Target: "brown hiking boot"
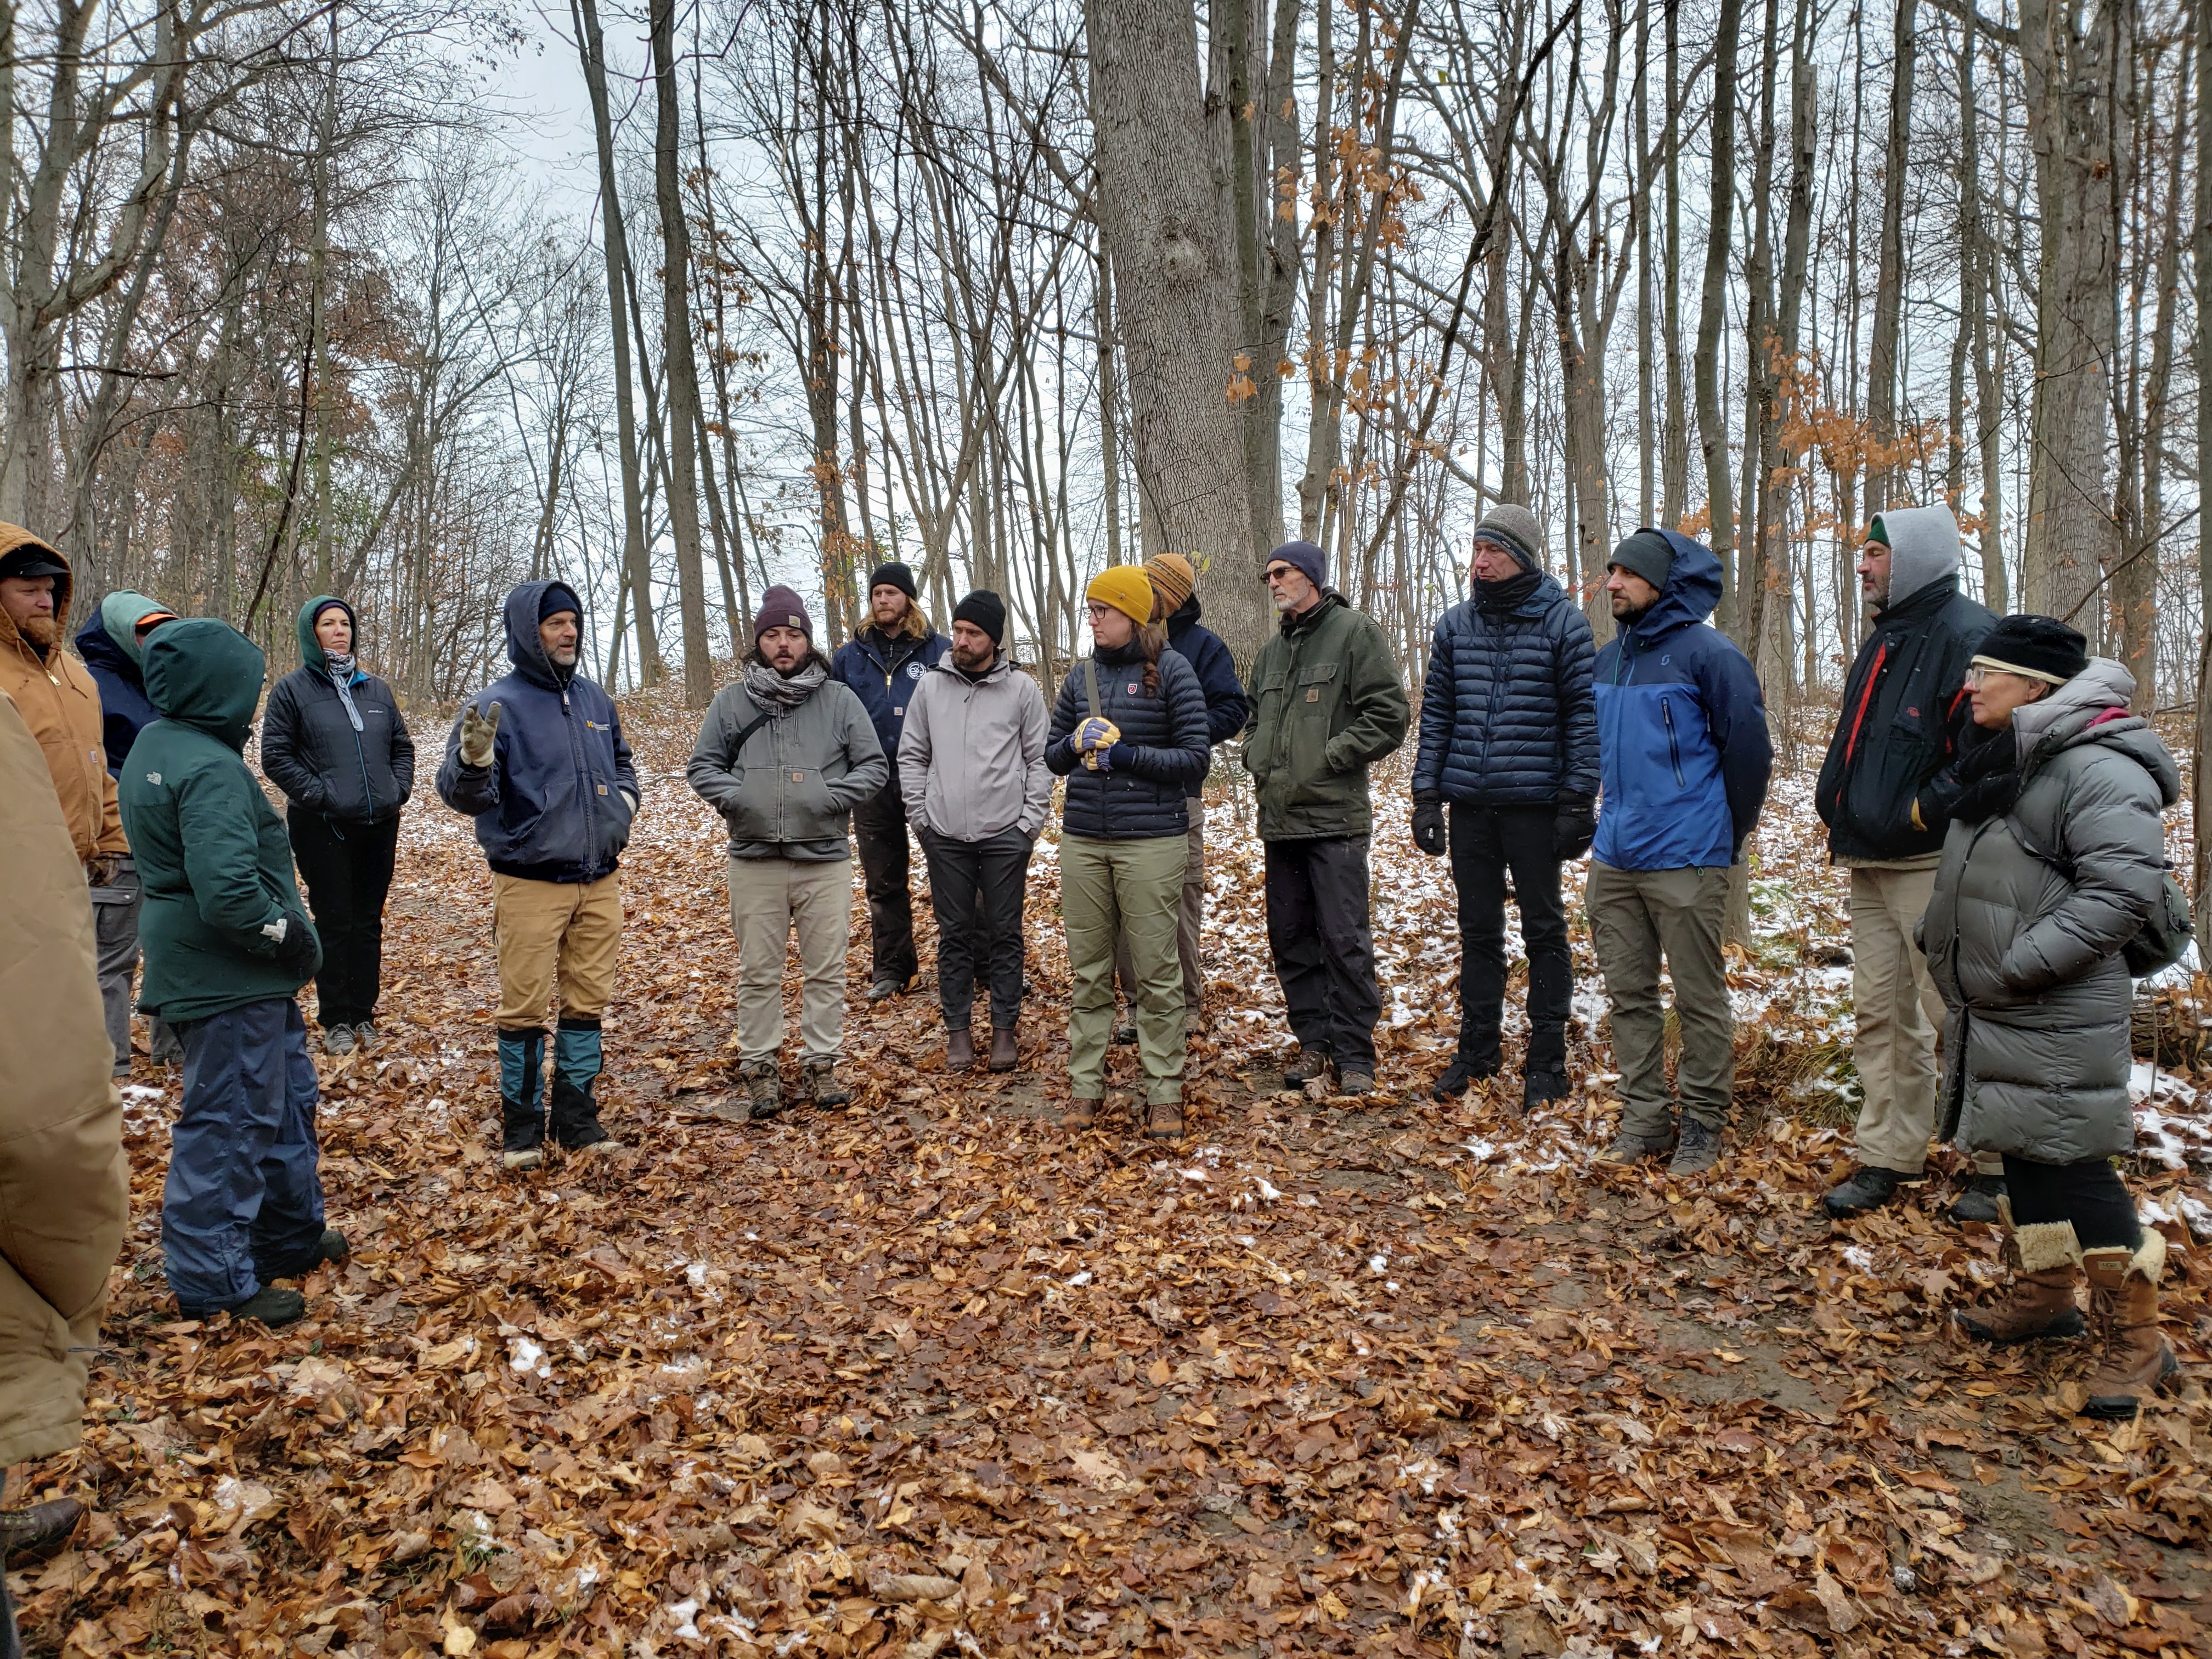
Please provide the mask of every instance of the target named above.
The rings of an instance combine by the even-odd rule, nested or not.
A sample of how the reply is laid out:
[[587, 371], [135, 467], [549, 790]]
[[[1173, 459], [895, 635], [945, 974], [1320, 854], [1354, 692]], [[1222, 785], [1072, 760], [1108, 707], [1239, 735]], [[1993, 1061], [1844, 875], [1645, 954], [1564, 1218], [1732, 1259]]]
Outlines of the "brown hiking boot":
[[2142, 1400], [2180, 1371], [2179, 1363], [2159, 1332], [2158, 1281], [2162, 1276], [2167, 1244], [2163, 1236], [2154, 1229], [2145, 1229], [2136, 1249], [2104, 1248], [2082, 1252], [2083, 1268], [2090, 1284], [2092, 1313], [2102, 1352], [2100, 1364], [2086, 1381], [2088, 1396], [2081, 1410], [2088, 1417], [2107, 1420], [2131, 1420], [2138, 1414]]
[[817, 1107], [836, 1107], [848, 1104], [853, 1097], [850, 1091], [841, 1085], [836, 1076], [833, 1061], [827, 1060], [811, 1060], [805, 1062], [802, 1072], [802, 1081], [809, 1099]]
[[968, 1027], [947, 1031], [945, 1066], [948, 1071], [963, 1072], [974, 1068], [976, 1059], [976, 1052], [971, 1031]]
[[779, 1065], [773, 1057], [745, 1064], [740, 1073], [750, 1102], [750, 1118], [757, 1120], [774, 1116], [782, 1109]]
[[[1954, 1310], [1954, 1319], [1966, 1335], [2000, 1347], [2036, 1340], [2079, 1337], [2087, 1328], [2075, 1300], [2082, 1257], [2070, 1222], [2031, 1224], [2007, 1231], [2002, 1258], [2014, 1269], [2008, 1298], [1995, 1307]], [[1999, 1200], [2000, 1224], [2009, 1221], [2009, 1205]]]
[[1005, 1028], [994, 1028], [992, 1034], [988, 1069], [994, 1073], [1006, 1073], [1015, 1069], [1018, 1062], [1018, 1042], [1017, 1030], [1011, 1026]]
[[1184, 1133], [1182, 1109], [1180, 1101], [1151, 1103], [1147, 1109], [1147, 1121], [1145, 1131], [1146, 1138], [1166, 1140], [1180, 1139]]
[[1301, 1046], [1293, 1059], [1282, 1068], [1285, 1088], [1295, 1090], [1316, 1079], [1326, 1079], [1333, 1067], [1329, 1058], [1317, 1051], [1309, 1050]]
[[12, 1510], [0, 1510], [0, 1557], [17, 1561], [26, 1559], [44, 1559], [67, 1541], [86, 1512], [83, 1504], [74, 1498], [63, 1498]]
[[1093, 1098], [1073, 1097], [1060, 1116], [1060, 1126], [1073, 1130], [1088, 1130], [1095, 1126], [1097, 1111], [1103, 1105], [1103, 1100]]

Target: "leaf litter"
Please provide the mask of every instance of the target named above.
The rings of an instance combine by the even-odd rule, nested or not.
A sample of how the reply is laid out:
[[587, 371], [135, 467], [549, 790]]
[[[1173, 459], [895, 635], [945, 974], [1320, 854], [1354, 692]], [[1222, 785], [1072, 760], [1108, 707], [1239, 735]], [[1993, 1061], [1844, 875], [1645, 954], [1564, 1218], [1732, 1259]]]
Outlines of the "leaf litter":
[[[1444, 1103], [1426, 1097], [1455, 1033], [1456, 950], [1449, 872], [1411, 850], [1398, 779], [1379, 784], [1374, 891], [1385, 994], [1380, 1098], [1325, 1103], [1278, 1092], [1283, 1038], [1245, 796], [1217, 783], [1208, 805], [1208, 1030], [1193, 1043], [1186, 1141], [1164, 1150], [1130, 1133], [1134, 1052], [1120, 1048], [1103, 1133], [1064, 1133], [1066, 975], [1050, 834], [1032, 868], [1023, 1072], [948, 1076], [933, 993], [848, 1011], [849, 1109], [738, 1127], [700, 1110], [733, 1087], [732, 976], [718, 826], [681, 783], [690, 722], [671, 698], [630, 705], [648, 804], [625, 867], [626, 932], [602, 1096], [624, 1152], [512, 1177], [497, 1169], [488, 890], [467, 823], [430, 802], [409, 815], [388, 925], [382, 1043], [321, 1068], [324, 1184], [355, 1254], [308, 1279], [309, 1317], [289, 1330], [178, 1320], [160, 1273], [159, 1202], [176, 1079], [140, 1061], [128, 1104], [135, 1218], [115, 1279], [81, 1449], [19, 1469], [11, 1496], [79, 1495], [92, 1510], [64, 1553], [10, 1575], [32, 1642], [70, 1654], [631, 1655], [1389, 1652], [1404, 1655], [2212, 1653], [2204, 1267], [2176, 1249], [2166, 1328], [2188, 1370], [2181, 1393], [2120, 1428], [2079, 1420], [2081, 1352], [1968, 1352], [1944, 1334], [1942, 1309], [2002, 1280], [1992, 1234], [1946, 1224], [1937, 1180], [1905, 1206], [1832, 1228], [1817, 1212], [1851, 1104], [1847, 924], [1802, 783], [1781, 780], [1753, 895], [1754, 941], [1729, 965], [1739, 1018], [1741, 1146], [1710, 1179], [1593, 1170], [1614, 1112], [1596, 972], [1578, 919], [1575, 1095], [1523, 1121], [1510, 1079]], [[2157, 1123], [2138, 1190], [2177, 1244], [2203, 1218], [2212, 1139], [2193, 1076], [2165, 1069], [2137, 1091]], [[2171, 1020], [2194, 1027], [2204, 981], [2166, 988]], [[849, 983], [866, 980], [865, 908], [856, 904]]]

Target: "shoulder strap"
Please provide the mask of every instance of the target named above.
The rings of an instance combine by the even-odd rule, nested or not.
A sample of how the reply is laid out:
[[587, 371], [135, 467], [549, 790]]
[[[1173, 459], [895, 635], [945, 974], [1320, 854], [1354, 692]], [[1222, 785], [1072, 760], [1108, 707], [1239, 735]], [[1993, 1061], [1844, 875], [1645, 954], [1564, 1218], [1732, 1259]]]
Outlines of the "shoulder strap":
[[1098, 694], [1094, 656], [1086, 655], [1083, 660], [1084, 682], [1090, 716], [1094, 719], [1103, 718]]
[[771, 716], [763, 711], [741, 729], [727, 751], [729, 762], [735, 763], [747, 743], [767, 723]]

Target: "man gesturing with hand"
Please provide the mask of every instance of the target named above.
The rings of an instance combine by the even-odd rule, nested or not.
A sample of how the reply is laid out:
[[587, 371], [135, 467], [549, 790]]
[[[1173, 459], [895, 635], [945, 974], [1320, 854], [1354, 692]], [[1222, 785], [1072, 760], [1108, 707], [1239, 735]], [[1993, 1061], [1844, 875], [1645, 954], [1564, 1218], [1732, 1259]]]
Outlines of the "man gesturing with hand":
[[1455, 1054], [1431, 1093], [1444, 1099], [1502, 1070], [1505, 885], [1510, 871], [1528, 961], [1528, 1044], [1523, 1073], [1523, 1109], [1566, 1097], [1565, 1026], [1573, 990], [1560, 866], [1589, 852], [1594, 832], [1600, 756], [1592, 684], [1595, 643], [1587, 620], [1541, 563], [1546, 544], [1539, 522], [1525, 507], [1494, 506], [1474, 531], [1469, 566], [1473, 595], [1438, 620], [1424, 686], [1413, 786], [1413, 838], [1427, 854], [1450, 854], [1461, 933], [1462, 1017]]

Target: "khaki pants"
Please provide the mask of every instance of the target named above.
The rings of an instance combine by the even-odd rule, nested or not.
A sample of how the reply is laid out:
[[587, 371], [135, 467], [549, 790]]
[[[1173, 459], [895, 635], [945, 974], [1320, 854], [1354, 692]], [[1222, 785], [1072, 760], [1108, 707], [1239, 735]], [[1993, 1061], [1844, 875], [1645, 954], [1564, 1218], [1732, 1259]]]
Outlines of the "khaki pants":
[[[1186, 1016], [1195, 1018], [1201, 1013], [1204, 988], [1200, 949], [1205, 893], [1203, 799], [1193, 796], [1187, 803], [1190, 823], [1186, 836], [1188, 862], [1180, 894], [1176, 942]], [[1115, 975], [1121, 994], [1134, 1006], [1138, 982], [1125, 931], [1116, 940]]]
[[1097, 840], [1064, 835], [1060, 842], [1061, 902], [1073, 987], [1068, 1026], [1071, 1096], [1079, 1100], [1104, 1098], [1106, 1054], [1115, 1014], [1115, 949], [1116, 936], [1126, 933], [1137, 982], [1133, 1005], [1148, 1105], [1179, 1102], [1186, 1050], [1182, 994], [1176, 953], [1177, 909], [1188, 856], [1186, 837], [1167, 836], [1127, 841]]
[[[1863, 1093], [1856, 1128], [1856, 1155], [1861, 1164], [1911, 1176], [1921, 1174], [1934, 1132], [1938, 1076], [1936, 1042], [1946, 1012], [1913, 935], [1932, 895], [1936, 870], [1858, 867], [1850, 870], [1850, 907], [1854, 963], [1853, 992], [1856, 1025], [1854, 1056]], [[1975, 1154], [1976, 1167], [1983, 1175], [2002, 1175], [2002, 1159], [1993, 1153]]]
[[503, 1030], [543, 1027], [557, 979], [561, 1016], [594, 1018], [603, 1016], [611, 994], [623, 923], [618, 872], [587, 884], [535, 881], [494, 872], [495, 941], [501, 989], [496, 1023]]
[[1726, 1127], [1730, 1111], [1734, 1070], [1732, 1013], [1721, 951], [1729, 872], [1724, 866], [1626, 872], [1593, 860], [1586, 886], [1586, 908], [1596, 957], [1607, 985], [1614, 1055], [1623, 1102], [1622, 1133], [1656, 1141], [1674, 1133], [1663, 1056], [1664, 1016], [1658, 988], [1662, 959], [1671, 981], [1682, 1044], [1676, 1075], [1682, 1115], [1718, 1133]]
[[851, 859], [806, 861], [779, 857], [729, 860], [728, 884], [732, 928], [738, 949], [738, 1030], [741, 1065], [776, 1059], [786, 1033], [781, 987], [788, 941], [795, 927], [802, 981], [799, 1033], [806, 1061], [836, 1060], [841, 1052], [852, 895]]

